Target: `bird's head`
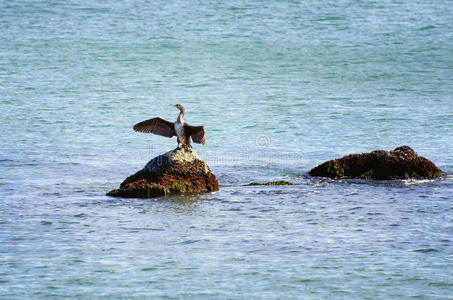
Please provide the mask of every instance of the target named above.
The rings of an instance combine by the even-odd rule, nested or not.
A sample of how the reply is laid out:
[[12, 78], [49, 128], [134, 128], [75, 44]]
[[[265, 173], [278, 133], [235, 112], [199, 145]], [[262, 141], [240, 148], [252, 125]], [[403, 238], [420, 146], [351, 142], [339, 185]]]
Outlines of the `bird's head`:
[[170, 104], [180, 110], [182, 112], [184, 112], [184, 106], [180, 104]]

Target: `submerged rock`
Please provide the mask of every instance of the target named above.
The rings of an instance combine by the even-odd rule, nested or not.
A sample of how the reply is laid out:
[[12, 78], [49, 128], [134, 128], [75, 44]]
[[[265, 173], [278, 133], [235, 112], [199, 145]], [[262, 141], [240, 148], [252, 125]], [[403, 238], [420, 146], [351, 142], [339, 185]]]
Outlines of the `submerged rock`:
[[112, 196], [135, 198], [149, 198], [171, 194], [212, 192], [219, 190], [219, 185], [215, 175], [211, 171], [209, 167], [197, 154], [193, 148], [185, 148], [173, 150], [158, 156], [148, 162], [146, 166], [141, 170], [125, 179], [121, 184], [119, 189], [112, 190], [106, 194]]
[[293, 183], [284, 180], [280, 180], [278, 181], [274, 181], [262, 183], [254, 182], [252, 182], [248, 184], [245, 185], [247, 186], [253, 186], [270, 185], [293, 185]]
[[339, 179], [344, 178], [356, 178], [385, 180], [398, 179], [415, 178], [419, 179], [426, 178], [433, 178], [441, 176], [442, 172], [434, 163], [424, 157], [418, 155], [414, 150], [407, 146], [401, 146], [391, 151], [387, 151], [379, 150], [361, 154], [351, 154], [340, 159], [329, 160], [318, 166], [310, 170], [309, 174], [313, 176], [319, 176]]

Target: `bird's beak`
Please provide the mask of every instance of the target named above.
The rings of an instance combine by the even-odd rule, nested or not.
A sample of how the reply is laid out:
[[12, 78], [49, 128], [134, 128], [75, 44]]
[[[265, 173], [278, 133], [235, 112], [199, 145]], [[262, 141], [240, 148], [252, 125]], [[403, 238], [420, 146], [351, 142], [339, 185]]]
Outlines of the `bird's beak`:
[[174, 104], [170, 104], [170, 106], [177, 106]]

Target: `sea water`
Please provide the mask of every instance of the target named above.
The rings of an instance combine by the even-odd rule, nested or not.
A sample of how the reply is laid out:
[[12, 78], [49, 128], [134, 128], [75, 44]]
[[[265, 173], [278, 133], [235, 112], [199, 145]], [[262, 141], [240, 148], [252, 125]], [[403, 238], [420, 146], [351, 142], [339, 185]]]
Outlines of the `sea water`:
[[[420, 1], [239, 1], [0, 1], [0, 299], [68, 298], [89, 299], [153, 298], [176, 299], [388, 299], [392, 298], [447, 299], [453, 296], [453, 7], [450, 0]], [[133, 132], [132, 124], [157, 116], [174, 122], [179, 112], [168, 104], [180, 103], [186, 106], [186, 122], [207, 127], [207, 145], [193, 145], [221, 182], [220, 192], [199, 195], [166, 197], [148, 200], [112, 198], [105, 195], [152, 158], [176, 147], [176, 140]], [[391, 181], [332, 180], [310, 177], [307, 171], [326, 160], [379, 149], [390, 150], [405, 144], [437, 164], [446, 173], [440, 179]], [[282, 179], [292, 181], [293, 186], [244, 186], [253, 181], [262, 182]]]

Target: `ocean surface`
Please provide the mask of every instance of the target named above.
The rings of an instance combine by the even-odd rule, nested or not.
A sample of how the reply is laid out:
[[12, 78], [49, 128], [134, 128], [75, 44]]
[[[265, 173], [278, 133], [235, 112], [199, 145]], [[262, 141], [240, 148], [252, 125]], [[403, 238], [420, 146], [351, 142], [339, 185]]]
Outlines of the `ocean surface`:
[[[0, 1], [0, 299], [453, 299], [453, 6], [450, 0], [309, 1]], [[132, 124], [156, 116], [173, 121], [179, 112], [168, 104], [180, 103], [186, 106], [186, 122], [207, 127], [207, 144], [193, 147], [210, 166], [221, 184], [220, 192], [190, 196], [174, 196], [148, 200], [113, 198], [104, 195], [156, 156], [175, 148], [177, 140], [133, 132]], [[395, 181], [335, 180], [309, 177], [308, 170], [327, 160], [378, 149], [389, 150], [405, 144], [437, 164], [446, 173], [440, 179]], [[252, 181], [263, 182], [283, 179], [297, 184], [290, 186], [244, 186]]]

